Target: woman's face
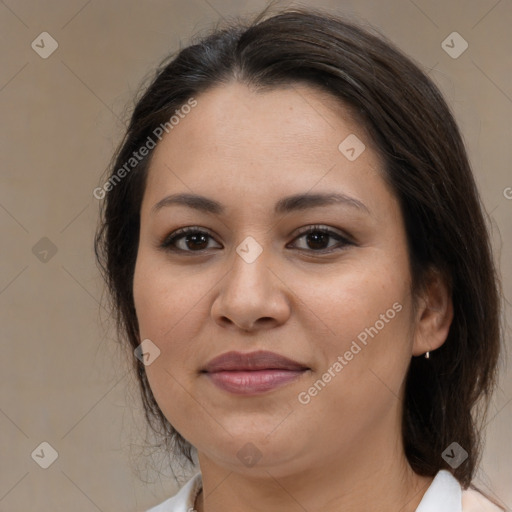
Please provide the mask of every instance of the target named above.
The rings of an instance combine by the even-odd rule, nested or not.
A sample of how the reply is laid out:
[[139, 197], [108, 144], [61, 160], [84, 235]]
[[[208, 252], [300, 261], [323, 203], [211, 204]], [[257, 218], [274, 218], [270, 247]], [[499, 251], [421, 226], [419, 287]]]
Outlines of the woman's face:
[[[322, 464], [331, 457], [349, 456], [357, 448], [362, 452], [376, 440], [399, 440], [403, 381], [412, 355], [422, 353], [416, 346], [416, 319], [412, 310], [411, 283], [404, 225], [398, 202], [382, 178], [382, 164], [362, 127], [331, 97], [303, 84], [259, 94], [238, 83], [230, 83], [196, 97], [197, 105], [183, 116], [155, 149], [141, 209], [140, 239], [134, 278], [134, 296], [141, 340], [149, 339], [161, 352], [145, 367], [154, 396], [169, 422], [196, 447], [201, 457], [231, 470], [257, 472], [272, 469], [275, 476]], [[214, 357], [233, 351], [245, 354], [266, 350], [298, 362], [301, 369], [286, 369], [268, 359], [259, 360], [268, 370], [218, 367], [217, 373], [202, 371]], [[174, 194], [193, 194], [208, 198], [190, 205], [163, 199]], [[173, 246], [161, 247], [171, 234], [184, 227], [195, 227], [200, 232], [176, 239]], [[338, 200], [307, 199], [307, 197], [338, 194]], [[300, 200], [285, 199], [297, 195], [308, 195]], [[312, 234], [302, 233], [315, 225]]]

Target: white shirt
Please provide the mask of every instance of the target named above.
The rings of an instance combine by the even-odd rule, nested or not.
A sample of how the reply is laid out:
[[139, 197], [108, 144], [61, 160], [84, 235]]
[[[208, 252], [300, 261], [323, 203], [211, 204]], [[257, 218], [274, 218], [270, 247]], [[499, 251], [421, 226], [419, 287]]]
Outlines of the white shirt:
[[[448, 470], [440, 470], [436, 475], [417, 508], [415, 512], [501, 512], [501, 509], [492, 503], [480, 493], [472, 489], [463, 490], [453, 475]], [[202, 488], [202, 476], [200, 472], [192, 477], [174, 496], [145, 512], [193, 512], [196, 498]]]

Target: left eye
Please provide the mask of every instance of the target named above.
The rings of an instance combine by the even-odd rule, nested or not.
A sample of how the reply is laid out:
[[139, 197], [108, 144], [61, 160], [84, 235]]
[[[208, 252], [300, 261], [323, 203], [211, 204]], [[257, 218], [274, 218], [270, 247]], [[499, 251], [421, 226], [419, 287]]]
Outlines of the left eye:
[[[299, 250], [321, 253], [333, 252], [333, 250], [340, 249], [353, 244], [346, 237], [328, 228], [320, 226], [312, 226], [302, 231], [293, 241], [303, 239], [309, 247], [298, 247]], [[209, 238], [213, 240], [213, 238], [208, 232], [196, 227], [188, 227], [176, 231], [165, 238], [161, 245], [162, 248], [176, 252], [200, 253], [208, 249]], [[334, 239], [338, 242], [328, 246], [329, 239]], [[181, 247], [179, 247], [179, 242], [183, 242]]]
[[[340, 234], [331, 230], [331, 229], [318, 226], [314, 226], [302, 232], [295, 240], [300, 240], [301, 238], [305, 238], [307, 244], [313, 245], [313, 248], [298, 248], [302, 250], [311, 250], [314, 252], [332, 252], [333, 248], [338, 248], [340, 249], [352, 243], [349, 240]], [[327, 247], [324, 246], [328, 239], [337, 239], [338, 243]]]

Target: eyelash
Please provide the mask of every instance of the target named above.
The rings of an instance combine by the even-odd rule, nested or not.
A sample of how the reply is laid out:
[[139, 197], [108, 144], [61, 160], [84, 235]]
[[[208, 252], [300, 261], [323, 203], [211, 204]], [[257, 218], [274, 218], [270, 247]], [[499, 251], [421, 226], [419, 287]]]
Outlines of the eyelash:
[[[320, 232], [338, 240], [339, 242], [338, 247], [334, 246], [326, 249], [317, 250], [311, 249], [300, 249], [298, 250], [320, 254], [326, 254], [334, 252], [338, 250], [343, 250], [347, 245], [356, 245], [347, 238], [328, 228], [320, 225], [313, 225], [299, 232], [295, 238], [294, 241], [309, 234]], [[179, 229], [166, 237], [160, 245], [161, 248], [169, 251], [185, 253], [196, 253], [201, 254], [209, 249], [203, 249], [195, 251], [180, 249], [175, 246], [175, 243], [187, 235], [196, 234], [204, 234], [212, 238], [209, 232], [196, 226]]]

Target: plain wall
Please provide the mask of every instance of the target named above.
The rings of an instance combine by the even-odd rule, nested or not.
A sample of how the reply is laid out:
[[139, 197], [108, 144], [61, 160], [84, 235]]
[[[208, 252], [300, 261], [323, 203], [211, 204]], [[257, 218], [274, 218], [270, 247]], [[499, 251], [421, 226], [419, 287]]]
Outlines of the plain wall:
[[[258, 11], [266, 4], [262, 1], [237, 2], [224, 0], [128, 1], [7, 1], [0, 3], [0, 80], [1, 156], [0, 224], [2, 229], [0, 287], [2, 357], [0, 361], [0, 511], [52, 510], [107, 511], [141, 511], [175, 493], [178, 487], [169, 472], [161, 477], [150, 472], [148, 484], [137, 478], [132, 458], [146, 464], [137, 454], [145, 438], [134, 380], [108, 326], [100, 319], [105, 317], [103, 289], [91, 247], [100, 203], [92, 195], [124, 130], [125, 112], [141, 82], [166, 54], [187, 43], [191, 35], [221, 18]], [[505, 297], [512, 297], [512, 218], [511, 127], [512, 101], [511, 40], [512, 2], [491, 0], [446, 2], [442, 1], [368, 0], [360, 1], [320, 1], [313, 4], [374, 25], [416, 61], [439, 85], [453, 110], [464, 136], [482, 197], [492, 220], [494, 243], [501, 268]], [[475, 483], [512, 508], [512, 448], [510, 432], [512, 421], [512, 375], [506, 371], [504, 356], [501, 382], [490, 410], [485, 453]], [[59, 457], [47, 470], [38, 466], [30, 455], [44, 440], [54, 447]], [[455, 60], [444, 51], [440, 43], [455, 30], [470, 44], [467, 50]], [[44, 60], [30, 45], [45, 30], [59, 43], [56, 51]]]

